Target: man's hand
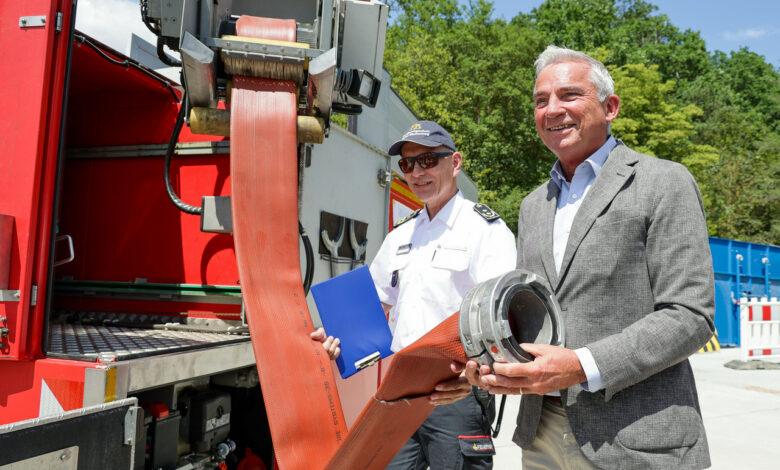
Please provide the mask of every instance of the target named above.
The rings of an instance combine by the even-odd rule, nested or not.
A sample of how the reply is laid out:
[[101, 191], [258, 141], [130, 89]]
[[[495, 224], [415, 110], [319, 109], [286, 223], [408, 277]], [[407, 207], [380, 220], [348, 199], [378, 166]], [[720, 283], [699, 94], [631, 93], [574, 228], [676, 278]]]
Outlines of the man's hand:
[[[430, 402], [436, 406], [454, 403], [455, 402], [466, 397], [471, 392], [472, 388], [462, 372], [459, 376], [450, 380], [442, 382], [436, 385], [435, 392], [430, 395]], [[455, 372], [459, 372], [453, 367], [452, 370]]]
[[328, 355], [331, 360], [335, 360], [340, 354], [340, 339], [330, 336], [326, 336], [325, 332], [323, 328], [319, 328], [310, 334], [310, 338], [317, 341], [321, 342]]
[[584, 372], [576, 354], [573, 350], [556, 346], [525, 343], [519, 345], [526, 351], [534, 356], [534, 361], [526, 363], [494, 363], [492, 373], [488, 366], [484, 365], [480, 366], [474, 361], [470, 361], [463, 367], [465, 376], [470, 383], [478, 386], [494, 394], [545, 394], [570, 387], [575, 384], [582, 383], [587, 380]]
[[452, 362], [451, 367], [454, 372], [461, 372], [461, 375], [466, 378], [470, 385], [477, 386], [487, 390], [489, 389], [487, 385], [482, 383], [479, 376], [489, 374], [493, 371], [488, 366], [484, 365], [480, 366], [475, 360], [470, 360], [465, 364], [457, 362]]

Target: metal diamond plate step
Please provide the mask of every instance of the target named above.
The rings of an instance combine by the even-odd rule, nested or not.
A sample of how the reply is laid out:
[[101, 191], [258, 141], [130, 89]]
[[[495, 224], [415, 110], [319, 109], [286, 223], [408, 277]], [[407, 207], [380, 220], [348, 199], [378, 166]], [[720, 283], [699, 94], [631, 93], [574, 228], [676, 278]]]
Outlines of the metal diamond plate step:
[[149, 355], [245, 341], [249, 340], [248, 336], [231, 335], [223, 333], [183, 331], [174, 331], [162, 329], [136, 328], [117, 326], [105, 326], [74, 324], [51, 324], [47, 354], [59, 357], [70, 357], [85, 360], [95, 360], [99, 357], [103, 360], [136, 358]]

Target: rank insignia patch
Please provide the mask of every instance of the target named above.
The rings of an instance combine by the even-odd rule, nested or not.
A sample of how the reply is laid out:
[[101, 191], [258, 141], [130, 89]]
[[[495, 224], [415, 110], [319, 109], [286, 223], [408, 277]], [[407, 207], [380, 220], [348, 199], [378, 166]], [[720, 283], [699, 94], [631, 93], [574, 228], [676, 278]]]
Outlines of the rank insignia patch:
[[413, 212], [405, 217], [399, 220], [395, 223], [393, 227], [396, 228], [409, 220], [410, 220], [418, 216], [421, 211], [421, 209], [417, 209], [417, 210]]
[[500, 218], [499, 214], [486, 205], [481, 203], [479, 203], [474, 205], [474, 210], [487, 221], [491, 222], [495, 220]]

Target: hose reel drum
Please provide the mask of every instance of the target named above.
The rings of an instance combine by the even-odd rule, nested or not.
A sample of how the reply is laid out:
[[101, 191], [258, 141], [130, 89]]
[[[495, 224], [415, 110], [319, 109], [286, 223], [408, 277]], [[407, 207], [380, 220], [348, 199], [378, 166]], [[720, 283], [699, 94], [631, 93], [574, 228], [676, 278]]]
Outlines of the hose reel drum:
[[467, 293], [462, 302], [459, 319], [460, 338], [467, 356], [482, 364], [492, 366], [493, 362], [532, 362], [534, 357], [520, 347], [520, 343], [531, 343], [564, 346], [564, 332], [560, 308], [554, 295], [546, 286], [542, 277], [523, 270], [514, 270], [495, 278], [478, 284]]

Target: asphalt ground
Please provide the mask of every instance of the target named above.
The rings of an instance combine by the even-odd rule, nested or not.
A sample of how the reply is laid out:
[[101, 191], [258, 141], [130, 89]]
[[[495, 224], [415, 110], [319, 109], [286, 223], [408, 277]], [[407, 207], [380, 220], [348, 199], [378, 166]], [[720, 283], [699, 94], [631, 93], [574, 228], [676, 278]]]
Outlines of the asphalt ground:
[[[736, 348], [725, 348], [718, 351], [695, 354], [690, 360], [694, 370], [703, 417], [707, 433], [713, 470], [780, 470], [780, 369], [738, 370], [725, 367], [726, 363], [740, 359], [740, 350]], [[494, 470], [521, 470], [521, 449], [511, 442], [519, 401], [519, 396], [509, 396], [507, 401], [501, 433], [494, 441], [497, 453], [494, 460]], [[780, 359], [771, 359], [772, 365], [780, 363]]]

